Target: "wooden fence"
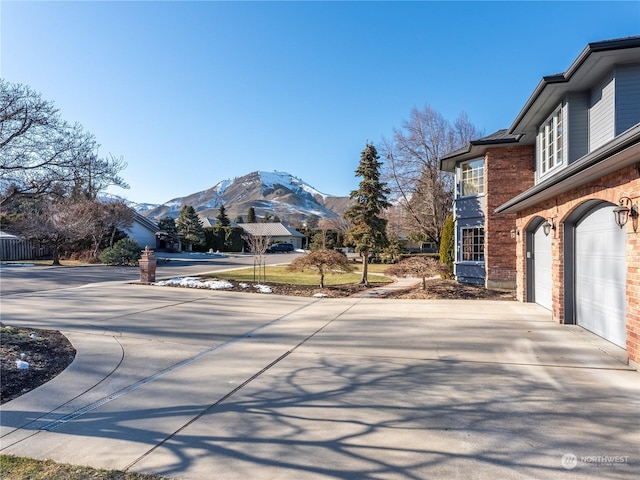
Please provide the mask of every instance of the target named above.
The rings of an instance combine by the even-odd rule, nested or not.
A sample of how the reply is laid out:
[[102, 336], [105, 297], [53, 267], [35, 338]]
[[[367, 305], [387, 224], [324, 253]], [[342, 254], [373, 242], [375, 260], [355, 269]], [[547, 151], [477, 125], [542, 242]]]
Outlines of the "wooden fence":
[[50, 257], [51, 253], [50, 249], [42, 247], [38, 242], [34, 242], [17, 238], [0, 238], [0, 261], [32, 260], [46, 258]]

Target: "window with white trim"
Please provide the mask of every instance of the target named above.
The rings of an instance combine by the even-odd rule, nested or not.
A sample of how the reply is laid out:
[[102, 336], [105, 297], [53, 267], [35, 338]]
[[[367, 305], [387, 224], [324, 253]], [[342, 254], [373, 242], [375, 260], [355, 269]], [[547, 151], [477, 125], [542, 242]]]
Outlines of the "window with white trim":
[[467, 227], [461, 229], [462, 249], [461, 251], [462, 255], [461, 261], [473, 261], [480, 262], [484, 261], [484, 227], [478, 227], [466, 228]]
[[461, 164], [461, 195], [464, 196], [484, 194], [484, 159], [477, 159], [471, 161], [465, 162]]
[[563, 147], [564, 135], [564, 130], [562, 112], [561, 106], [538, 128], [538, 161], [539, 175], [541, 176], [557, 167], [563, 163], [564, 155]]

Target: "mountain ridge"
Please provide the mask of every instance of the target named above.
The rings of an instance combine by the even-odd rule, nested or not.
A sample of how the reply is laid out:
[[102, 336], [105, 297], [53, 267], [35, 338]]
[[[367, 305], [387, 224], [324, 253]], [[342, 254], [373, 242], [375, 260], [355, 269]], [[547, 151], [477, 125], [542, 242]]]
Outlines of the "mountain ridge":
[[286, 172], [275, 172], [255, 171], [240, 177], [219, 181], [213, 187], [181, 197], [174, 198], [160, 205], [154, 206], [150, 204], [131, 204], [131, 206], [143, 216], [156, 221], [165, 216], [177, 218], [183, 205], [191, 205], [202, 217], [215, 218], [218, 214], [220, 205], [224, 205], [227, 216], [232, 220], [242, 216], [245, 220], [250, 207], [254, 208], [257, 217], [262, 218], [267, 215], [276, 216], [282, 221], [291, 224], [302, 222], [310, 217], [321, 218], [329, 218], [341, 216], [351, 203], [350, 198], [327, 195], [317, 190], [301, 179]]

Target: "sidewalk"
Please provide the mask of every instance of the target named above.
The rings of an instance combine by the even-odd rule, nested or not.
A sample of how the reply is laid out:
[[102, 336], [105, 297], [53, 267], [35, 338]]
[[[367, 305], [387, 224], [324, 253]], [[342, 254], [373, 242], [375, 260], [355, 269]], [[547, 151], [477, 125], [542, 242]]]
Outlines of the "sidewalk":
[[410, 288], [419, 284], [422, 280], [412, 277], [403, 277], [401, 278], [395, 278], [393, 283], [378, 287], [374, 287], [358, 293], [352, 296], [358, 298], [376, 298], [383, 297], [389, 293]]

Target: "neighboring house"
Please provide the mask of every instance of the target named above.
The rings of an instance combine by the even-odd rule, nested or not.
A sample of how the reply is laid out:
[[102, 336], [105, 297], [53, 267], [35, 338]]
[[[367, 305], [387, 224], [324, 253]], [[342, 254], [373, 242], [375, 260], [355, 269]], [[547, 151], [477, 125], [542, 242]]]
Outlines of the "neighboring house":
[[134, 220], [132, 226], [124, 231], [130, 238], [134, 240], [143, 248], [147, 246], [152, 250], [157, 248], [158, 236], [159, 230], [157, 224], [136, 212], [135, 213]]
[[281, 223], [241, 223], [236, 224], [243, 229], [247, 234], [259, 237], [269, 237], [272, 243], [292, 243], [295, 249], [299, 249], [303, 248], [303, 242], [306, 237], [305, 235]]
[[[640, 238], [637, 210], [640, 197], [640, 40], [639, 36], [589, 44], [564, 73], [543, 77], [509, 130], [491, 138], [472, 141], [468, 148], [441, 158], [443, 170], [455, 171], [461, 189], [481, 174], [484, 192], [466, 196], [462, 190], [456, 196], [456, 277], [464, 282], [468, 266], [485, 269], [471, 277], [490, 286], [497, 282], [514, 283], [519, 301], [535, 302], [549, 309], [554, 319], [561, 323], [580, 325], [624, 349], [630, 365], [640, 369]], [[619, 226], [620, 214], [629, 221]], [[478, 264], [467, 264], [469, 257]]]

